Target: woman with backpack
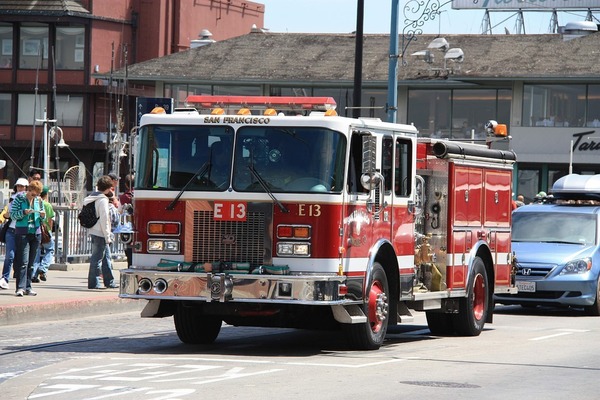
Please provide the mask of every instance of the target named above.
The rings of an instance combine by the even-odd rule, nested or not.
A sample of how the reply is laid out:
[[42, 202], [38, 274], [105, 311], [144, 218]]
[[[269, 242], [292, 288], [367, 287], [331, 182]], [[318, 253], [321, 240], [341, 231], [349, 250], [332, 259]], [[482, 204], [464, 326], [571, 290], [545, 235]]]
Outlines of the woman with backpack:
[[8, 223], [5, 239], [5, 255], [2, 273], [2, 277], [0, 280], [0, 289], [9, 289], [10, 272], [13, 265], [15, 254], [15, 226], [16, 222], [10, 219], [10, 208], [15, 197], [20, 193], [24, 193], [26, 190], [29, 183], [26, 178], [20, 178], [15, 182], [14, 189], [14, 193], [11, 197], [8, 203], [2, 211], [2, 216], [4, 219], [3, 223]]
[[19, 297], [26, 295], [38, 295], [31, 287], [32, 279], [33, 265], [35, 258], [41, 239], [41, 233], [40, 226], [45, 219], [45, 210], [42, 202], [39, 197], [43, 189], [43, 184], [39, 181], [31, 181], [26, 192], [18, 195], [14, 199], [10, 208], [10, 218], [15, 221], [15, 252], [14, 267], [16, 278], [17, 289], [15, 294]]
[[[92, 193], [83, 200], [83, 209], [92, 209], [96, 215], [92, 219], [93, 225], [87, 221], [89, 216], [86, 217], [86, 221], [82, 218], [83, 210], [79, 217], [82, 226], [88, 228], [92, 247], [88, 277], [88, 289], [102, 289], [100, 282], [100, 275], [102, 275], [104, 288], [116, 288], [111, 264], [101, 262], [107, 252], [110, 254], [110, 245], [114, 239], [111, 229], [111, 224], [109, 206], [109, 196], [112, 196], [112, 189], [113, 183], [110, 177], [106, 175], [100, 178], [97, 183], [97, 191]], [[90, 207], [91, 203], [95, 207]]]

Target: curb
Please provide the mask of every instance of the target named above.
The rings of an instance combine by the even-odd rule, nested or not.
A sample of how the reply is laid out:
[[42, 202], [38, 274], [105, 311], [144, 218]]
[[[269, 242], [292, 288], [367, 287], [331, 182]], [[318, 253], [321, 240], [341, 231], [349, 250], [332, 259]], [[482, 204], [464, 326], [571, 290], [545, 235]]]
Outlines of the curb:
[[[89, 268], [89, 263], [54, 263], [49, 266], [49, 270], [66, 271], [87, 271]], [[113, 270], [119, 270], [127, 268], [127, 261], [113, 261], [112, 264]]]
[[108, 298], [93, 298], [88, 299], [77, 299], [18, 305], [9, 305], [0, 307], [0, 321], [5, 325], [14, 325], [34, 322], [51, 321], [55, 321], [65, 319], [76, 319], [82, 317], [105, 315], [133, 312], [141, 312], [147, 302], [143, 301], [134, 301], [130, 299]]

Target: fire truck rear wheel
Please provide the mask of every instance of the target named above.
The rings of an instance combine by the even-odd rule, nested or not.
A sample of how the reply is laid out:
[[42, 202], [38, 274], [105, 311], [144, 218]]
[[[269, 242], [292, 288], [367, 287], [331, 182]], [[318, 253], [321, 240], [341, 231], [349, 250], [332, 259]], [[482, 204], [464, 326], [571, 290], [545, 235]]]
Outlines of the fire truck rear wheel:
[[455, 332], [459, 335], [468, 336], [478, 336], [483, 329], [489, 311], [489, 287], [486, 269], [483, 260], [479, 257], [475, 257], [467, 288], [467, 297], [460, 299], [459, 304], [459, 313], [454, 315], [453, 314]]
[[367, 287], [368, 287], [366, 303], [363, 306], [363, 311], [367, 317], [367, 322], [362, 324], [350, 324], [344, 325], [350, 341], [353, 348], [359, 350], [376, 350], [383, 344], [387, 330], [388, 325], [389, 301], [389, 289], [387, 276], [382, 266], [376, 262], [373, 266], [371, 277]]
[[450, 335], [454, 334], [454, 327], [452, 317], [452, 315], [446, 313], [440, 312], [426, 311], [426, 316], [428, 327], [430, 331], [433, 335]]
[[183, 343], [190, 344], [209, 344], [214, 342], [219, 334], [222, 323], [221, 319], [217, 317], [204, 315], [198, 310], [192, 307], [187, 307], [180, 303], [174, 316], [174, 321], [177, 334], [179, 338]]

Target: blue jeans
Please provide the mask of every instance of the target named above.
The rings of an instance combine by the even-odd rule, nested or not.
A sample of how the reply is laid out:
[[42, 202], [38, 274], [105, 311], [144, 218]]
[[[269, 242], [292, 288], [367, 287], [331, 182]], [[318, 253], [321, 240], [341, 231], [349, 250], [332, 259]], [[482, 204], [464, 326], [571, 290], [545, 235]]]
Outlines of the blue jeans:
[[[54, 255], [55, 241], [52, 235], [50, 242], [44, 244], [40, 242], [33, 267], [33, 275], [34, 277], [39, 274], [48, 272], [49, 267], [53, 260]], [[41, 254], [42, 250], [45, 251], [43, 255]]]
[[14, 265], [17, 289], [21, 289], [26, 291], [31, 290], [31, 281], [33, 274], [33, 264], [41, 239], [41, 234], [16, 234], [15, 239], [16, 246], [15, 253]]
[[15, 255], [15, 249], [16, 245], [15, 238], [15, 233], [14, 228], [9, 228], [6, 233], [5, 246], [5, 256], [2, 273], [2, 277], [8, 282], [9, 281], [10, 273], [14, 259]]
[[90, 265], [88, 275], [88, 289], [92, 289], [101, 288], [100, 281], [100, 275], [102, 275], [104, 286], [108, 287], [114, 283], [114, 278], [112, 272], [112, 264], [109, 260], [105, 262], [105, 258], [110, 257], [110, 248], [103, 236], [90, 235], [92, 252], [91, 250]]

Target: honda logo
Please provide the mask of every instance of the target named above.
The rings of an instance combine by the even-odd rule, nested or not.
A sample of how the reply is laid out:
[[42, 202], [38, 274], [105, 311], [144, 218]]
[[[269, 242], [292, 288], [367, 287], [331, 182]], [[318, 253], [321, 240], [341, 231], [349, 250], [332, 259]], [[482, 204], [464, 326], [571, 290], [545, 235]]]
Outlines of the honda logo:
[[521, 275], [528, 276], [530, 276], [532, 272], [532, 269], [530, 268], [521, 268], [519, 271]]

